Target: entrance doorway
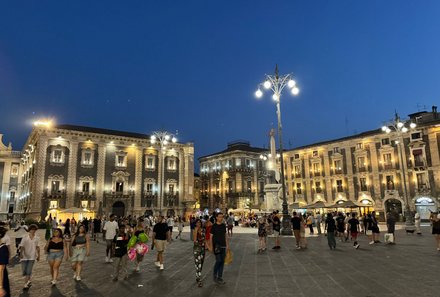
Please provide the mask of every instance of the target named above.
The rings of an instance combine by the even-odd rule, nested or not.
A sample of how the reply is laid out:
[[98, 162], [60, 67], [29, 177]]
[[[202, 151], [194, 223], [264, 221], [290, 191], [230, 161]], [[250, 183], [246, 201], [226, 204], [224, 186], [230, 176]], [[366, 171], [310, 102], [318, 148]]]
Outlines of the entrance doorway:
[[403, 214], [402, 209], [402, 204], [400, 200], [396, 199], [389, 199], [385, 201], [385, 210], [387, 214], [389, 212], [399, 214]]
[[117, 216], [120, 217], [124, 217], [125, 215], [125, 205], [124, 203], [120, 201], [117, 201], [113, 204], [112, 209], [112, 213]]
[[421, 197], [415, 200], [415, 202], [416, 210], [419, 214], [422, 221], [429, 221], [431, 214], [431, 212], [436, 212], [436, 206], [434, 202], [431, 198], [427, 197]]

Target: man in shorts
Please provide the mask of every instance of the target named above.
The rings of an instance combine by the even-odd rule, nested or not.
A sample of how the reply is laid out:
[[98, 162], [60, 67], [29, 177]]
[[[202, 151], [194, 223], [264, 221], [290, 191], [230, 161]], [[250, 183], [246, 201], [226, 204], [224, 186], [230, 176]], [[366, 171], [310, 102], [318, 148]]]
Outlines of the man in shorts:
[[167, 240], [169, 243], [171, 239], [171, 237], [170, 232], [168, 226], [168, 225], [164, 220], [164, 216], [160, 215], [159, 214], [157, 222], [154, 226], [153, 228], [152, 245], [152, 250], [154, 247], [157, 251], [157, 257], [155, 263], [156, 266], [160, 268], [160, 270], [164, 270], [163, 258], [163, 254], [165, 250]]
[[114, 245], [114, 239], [118, 232], [118, 224], [115, 220], [115, 216], [116, 215], [112, 214], [110, 216], [110, 220], [106, 222], [103, 228], [103, 231], [105, 235], [106, 245], [106, 258], [104, 262], [109, 263], [113, 262], [112, 257], [113, 257]]
[[352, 213], [351, 217], [348, 221], [348, 228], [347, 233], [350, 232], [351, 236], [351, 238], [354, 242], [353, 247], [356, 249], [358, 249], [360, 245], [359, 245], [357, 241], [357, 237], [359, 232], [359, 227], [360, 223], [358, 219], [356, 218], [356, 214], [354, 213]]

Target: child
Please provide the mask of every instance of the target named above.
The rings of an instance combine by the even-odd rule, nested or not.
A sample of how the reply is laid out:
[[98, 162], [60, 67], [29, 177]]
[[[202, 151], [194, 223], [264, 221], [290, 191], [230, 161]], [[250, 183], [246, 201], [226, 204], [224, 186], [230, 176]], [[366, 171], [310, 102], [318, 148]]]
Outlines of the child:
[[115, 264], [115, 269], [113, 277], [113, 281], [117, 281], [121, 270], [124, 275], [124, 279], [128, 279], [127, 266], [128, 255], [127, 254], [127, 246], [129, 239], [129, 238], [126, 234], [125, 229], [125, 225], [120, 225], [118, 235], [116, 236], [115, 243], [115, 250], [114, 254], [116, 259]]

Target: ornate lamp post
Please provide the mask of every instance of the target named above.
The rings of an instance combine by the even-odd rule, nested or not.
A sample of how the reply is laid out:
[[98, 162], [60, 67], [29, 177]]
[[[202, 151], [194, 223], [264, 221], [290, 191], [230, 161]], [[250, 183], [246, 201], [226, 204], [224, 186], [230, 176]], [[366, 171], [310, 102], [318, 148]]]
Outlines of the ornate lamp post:
[[382, 131], [388, 134], [392, 132], [396, 133], [397, 139], [395, 142], [397, 144], [400, 157], [400, 163], [401, 171], [403, 179], [403, 186], [405, 206], [404, 214], [405, 216], [405, 230], [407, 231], [414, 232], [415, 228], [414, 218], [411, 211], [406, 181], [407, 175], [404, 162], [403, 155], [403, 150], [404, 140], [403, 136], [410, 130], [416, 128], [416, 124], [412, 122], [409, 123], [409, 127], [406, 126], [407, 123], [402, 122], [396, 112], [394, 121], [388, 123], [382, 127]]
[[164, 166], [165, 157], [164, 153], [166, 149], [167, 144], [171, 141], [172, 143], [176, 143], [177, 139], [173, 134], [166, 131], [154, 131], [151, 136], [150, 139], [151, 144], [159, 143], [160, 147], [160, 156], [159, 154], [160, 167], [161, 175], [160, 173], [159, 198], [159, 213], [162, 214], [162, 208], [164, 192], [164, 176], [165, 164]]
[[283, 146], [282, 137], [281, 111], [280, 106], [280, 101], [282, 92], [287, 86], [290, 90], [292, 95], [298, 95], [299, 91], [293, 78], [292, 74], [280, 75], [279, 76], [278, 67], [277, 64], [275, 70], [275, 75], [265, 75], [266, 79], [264, 82], [259, 85], [258, 89], [255, 94], [257, 98], [261, 98], [263, 95], [262, 89], [270, 90], [273, 92], [272, 99], [275, 101], [277, 110], [278, 129], [279, 143], [280, 159], [281, 173], [282, 195], [283, 201], [282, 208], [283, 206], [283, 214], [282, 227], [281, 234], [286, 235], [292, 235], [292, 230], [290, 224], [290, 216], [288, 212], [288, 207], [286, 195], [286, 190], [284, 172]]

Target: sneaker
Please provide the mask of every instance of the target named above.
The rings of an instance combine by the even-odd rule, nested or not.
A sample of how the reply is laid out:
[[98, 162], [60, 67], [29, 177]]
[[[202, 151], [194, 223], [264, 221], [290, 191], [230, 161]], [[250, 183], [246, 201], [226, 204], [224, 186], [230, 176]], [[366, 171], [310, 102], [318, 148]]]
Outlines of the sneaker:
[[302, 248], [299, 246], [297, 246], [296, 249], [299, 250]]
[[156, 261], [155, 263], [154, 261], [155, 266], [160, 267], [160, 262]]
[[114, 262], [112, 258], [109, 258], [109, 261], [107, 262], [112, 263]]
[[81, 281], [81, 277], [79, 275], [76, 277], [76, 281]]
[[275, 246], [271, 249], [277, 249], [277, 246]]
[[160, 264], [160, 270], [164, 270], [164, 265], [162, 264]]
[[75, 272], [73, 275], [73, 279], [76, 279], [76, 275], [77, 276]]
[[56, 280], [52, 280], [51, 283], [52, 286], [55, 286], [56, 284]]
[[355, 247], [355, 249], [359, 249], [360, 245], [358, 243]]
[[226, 284], [226, 283], [222, 278], [218, 278], [216, 281], [216, 283], [222, 285]]
[[372, 245], [376, 242], [374, 241], [369, 242], [370, 245]]
[[135, 271], [135, 272], [139, 272], [140, 270], [139, 266], [136, 266]]
[[109, 262], [109, 258], [107, 256], [105, 259], [106, 264], [107, 263]]

